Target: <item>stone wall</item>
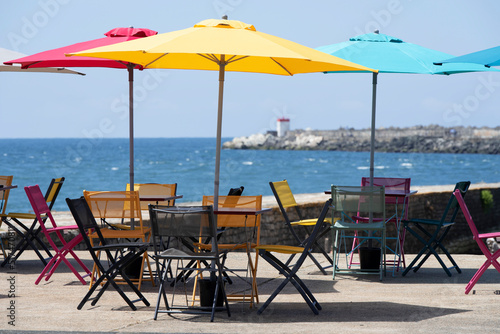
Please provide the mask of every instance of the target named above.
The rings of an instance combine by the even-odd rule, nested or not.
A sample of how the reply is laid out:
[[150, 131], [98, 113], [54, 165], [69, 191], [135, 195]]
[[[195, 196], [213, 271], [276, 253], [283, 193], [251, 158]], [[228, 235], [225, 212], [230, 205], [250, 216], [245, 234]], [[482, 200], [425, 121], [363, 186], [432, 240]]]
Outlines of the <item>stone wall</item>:
[[[500, 205], [495, 205], [495, 200], [500, 199], [500, 188], [471, 188], [466, 195], [465, 201], [477, 226], [478, 230], [482, 233], [500, 230]], [[440, 219], [443, 212], [450, 198], [452, 186], [449, 191], [441, 192], [424, 192], [415, 194], [411, 197], [408, 217], [421, 218]], [[261, 239], [260, 244], [275, 244], [296, 245], [295, 241], [285, 224], [277, 205], [269, 212], [262, 215]], [[451, 228], [445, 243], [450, 253], [481, 254], [461, 211], [459, 211], [455, 225]], [[324, 202], [318, 201], [301, 204], [301, 211], [305, 217], [316, 217], [320, 212]], [[418, 253], [422, 247], [416, 238], [408, 233], [406, 237], [404, 248], [406, 253]], [[236, 229], [226, 231], [221, 241], [225, 243], [232, 243], [241, 240], [242, 233]], [[481, 194], [484, 191], [490, 192], [493, 198], [493, 207], [488, 207], [481, 199]], [[329, 232], [323, 242], [327, 249], [331, 249], [331, 235]], [[388, 237], [395, 235], [394, 226], [388, 225]], [[298, 226], [296, 230], [303, 239], [307, 233]], [[292, 209], [289, 213], [291, 219], [297, 219], [296, 213]], [[391, 208], [387, 206], [387, 212], [391, 212]]]
[[[495, 231], [500, 231], [500, 205], [496, 205], [500, 196], [500, 187], [492, 187], [486, 184], [482, 186], [472, 185], [465, 198], [466, 203], [480, 233]], [[447, 191], [435, 190], [419, 192], [411, 197], [408, 217], [439, 219], [449, 200], [453, 186]], [[274, 244], [297, 245], [295, 240], [286, 226], [278, 207], [273, 200], [274, 205], [265, 204], [272, 207], [272, 211], [261, 215], [261, 244]], [[477, 245], [473, 239], [467, 223], [460, 210], [457, 217], [455, 226], [451, 228], [445, 243], [450, 253], [481, 254]], [[299, 201], [304, 217], [315, 217], [319, 214], [324, 203], [319, 199], [303, 202]], [[245, 239], [245, 233], [242, 229], [234, 228], [226, 231], [221, 239], [221, 243], [237, 243]], [[405, 252], [409, 254], [419, 252], [422, 246], [412, 235], [407, 234], [405, 242]], [[492, 205], [488, 207], [488, 202], [481, 199], [482, 192], [489, 192], [492, 197]], [[331, 250], [331, 234], [328, 233], [322, 242], [326, 249]], [[305, 238], [307, 234], [300, 226], [295, 229], [301, 238]], [[393, 225], [388, 225], [388, 237], [395, 235]], [[61, 222], [58, 218], [68, 216], [68, 214], [63, 215], [55, 213], [56, 221]], [[294, 210], [289, 212], [291, 219], [297, 219]], [[85, 249], [84, 243], [80, 243], [75, 249]], [[66, 238], [71, 239], [77, 231], [73, 233], [67, 233]], [[4, 242], [8, 242], [8, 235], [4, 232]], [[246, 234], [250, 236], [255, 232], [249, 229]], [[387, 212], [394, 210], [387, 207]], [[149, 224], [149, 220], [145, 220], [145, 224]], [[74, 223], [72, 220], [64, 223]]]

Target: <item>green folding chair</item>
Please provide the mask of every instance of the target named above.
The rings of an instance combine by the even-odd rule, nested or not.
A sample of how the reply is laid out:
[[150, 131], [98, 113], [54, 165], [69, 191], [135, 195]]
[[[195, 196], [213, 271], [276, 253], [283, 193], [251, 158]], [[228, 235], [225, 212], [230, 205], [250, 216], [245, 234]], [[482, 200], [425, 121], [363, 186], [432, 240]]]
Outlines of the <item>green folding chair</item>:
[[[373, 186], [338, 186], [332, 185], [331, 195], [333, 208], [332, 213], [333, 220], [332, 231], [334, 243], [334, 256], [335, 264], [333, 268], [333, 280], [337, 274], [379, 274], [381, 281], [386, 271], [386, 230], [385, 203], [385, 188]], [[350, 264], [351, 253], [357, 253], [360, 249], [360, 267]], [[345, 267], [340, 265], [340, 253], [345, 254]], [[355, 238], [359, 241], [356, 245], [352, 242]], [[367, 261], [363, 261], [365, 254], [371, 254], [366, 257]]]

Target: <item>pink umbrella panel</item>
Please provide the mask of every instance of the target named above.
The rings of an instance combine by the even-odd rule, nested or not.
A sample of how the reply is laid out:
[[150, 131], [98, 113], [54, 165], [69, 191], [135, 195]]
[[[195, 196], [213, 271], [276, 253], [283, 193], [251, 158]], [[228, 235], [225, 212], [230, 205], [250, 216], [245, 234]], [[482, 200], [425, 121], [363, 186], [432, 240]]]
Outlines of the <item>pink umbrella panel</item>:
[[148, 29], [128, 27], [128, 28], [115, 28], [104, 34], [106, 37], [78, 43], [42, 52], [28, 56], [4, 62], [7, 65], [20, 64], [22, 69], [56, 67], [103, 67], [110, 68], [127, 69], [129, 80], [129, 136], [130, 168], [130, 189], [134, 191], [134, 156], [133, 91], [133, 68], [143, 70], [142, 66], [126, 62], [106, 59], [79, 56], [69, 57], [64, 55], [89, 49], [123, 42], [154, 35], [158, 32]]

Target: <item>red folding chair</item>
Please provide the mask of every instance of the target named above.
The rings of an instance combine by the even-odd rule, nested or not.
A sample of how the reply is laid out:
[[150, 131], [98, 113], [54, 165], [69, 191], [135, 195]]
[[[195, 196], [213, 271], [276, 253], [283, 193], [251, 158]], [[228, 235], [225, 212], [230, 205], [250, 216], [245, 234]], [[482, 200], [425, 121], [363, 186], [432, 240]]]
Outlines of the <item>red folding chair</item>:
[[[55, 254], [47, 264], [35, 282], [35, 285], [39, 283], [44, 276], [46, 281], [51, 277], [61, 262], [64, 262], [80, 281], [84, 286], [86, 282], [83, 278], [73, 266], [66, 258], [66, 256], [69, 252], [73, 257], [86, 273], [83, 277], [90, 275], [90, 271], [74, 252], [73, 248], [84, 239], [80, 233], [67, 243], [63, 236], [64, 231], [73, 230], [78, 231], [78, 225], [61, 226], [57, 226], [44, 197], [38, 185], [34, 186], [29, 186], [24, 188], [35, 214], [44, 234], [50, 245], [54, 249]], [[55, 233], [59, 240], [63, 247], [58, 247], [52, 237]], [[44, 217], [48, 217], [51, 223], [52, 224], [46, 227]]]
[[486, 257], [487, 259], [484, 263], [474, 275], [470, 281], [467, 285], [465, 290], [465, 294], [468, 294], [483, 274], [489, 267], [492, 264], [500, 274], [500, 264], [497, 259], [500, 257], [500, 249], [496, 251], [492, 254], [489, 250], [484, 241], [488, 238], [493, 238], [500, 237], [500, 232], [496, 232], [486, 233], [479, 234], [476, 226], [463, 199], [462, 195], [458, 189], [453, 192], [460, 206], [473, 235], [473, 238], [477, 243], [482, 252]]

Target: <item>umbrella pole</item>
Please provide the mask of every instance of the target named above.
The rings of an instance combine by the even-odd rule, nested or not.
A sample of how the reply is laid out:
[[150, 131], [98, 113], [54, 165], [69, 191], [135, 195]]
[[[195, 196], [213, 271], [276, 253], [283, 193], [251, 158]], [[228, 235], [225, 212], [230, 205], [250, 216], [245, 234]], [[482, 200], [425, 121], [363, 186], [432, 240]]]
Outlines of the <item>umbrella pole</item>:
[[214, 185], [214, 209], [218, 208], [219, 185], [220, 167], [221, 145], [222, 112], [223, 110], [223, 95], [225, 72], [225, 55], [221, 55], [221, 58], [219, 64], [219, 89], [218, 106], [217, 127], [216, 150], [215, 172]]
[[[129, 76], [129, 157], [130, 161], [129, 164], [130, 190], [134, 192], [134, 131], [133, 98], [133, 86], [134, 76], [133, 69], [135, 64], [128, 63], [127, 68]], [[131, 229], [135, 229], [135, 223], [133, 217], [131, 220]]]
[[[371, 134], [370, 157], [370, 186], [373, 187], [374, 170], [374, 166], [375, 134], [375, 130], [376, 108], [376, 97], [377, 79], [378, 73], [374, 72], [373, 75], [373, 79], [372, 84], [373, 82], [372, 99], [372, 111], [371, 130]], [[373, 213], [370, 209], [369, 216], [369, 222], [372, 223], [373, 221]], [[372, 248], [372, 239], [369, 239], [369, 247]], [[371, 236], [371, 231], [370, 234]]]
[[129, 167], [129, 173], [130, 190], [134, 192], [134, 121], [133, 90], [133, 86], [134, 76], [133, 69], [135, 64], [128, 63], [127, 68], [129, 76], [129, 160], [130, 158]]
[[377, 79], [378, 73], [374, 72], [373, 75], [373, 79], [372, 102], [372, 111], [371, 130], [371, 134], [370, 157], [370, 185], [373, 185], [374, 171], [374, 163], [375, 137], [375, 133], [376, 105], [376, 97], [377, 83]]

